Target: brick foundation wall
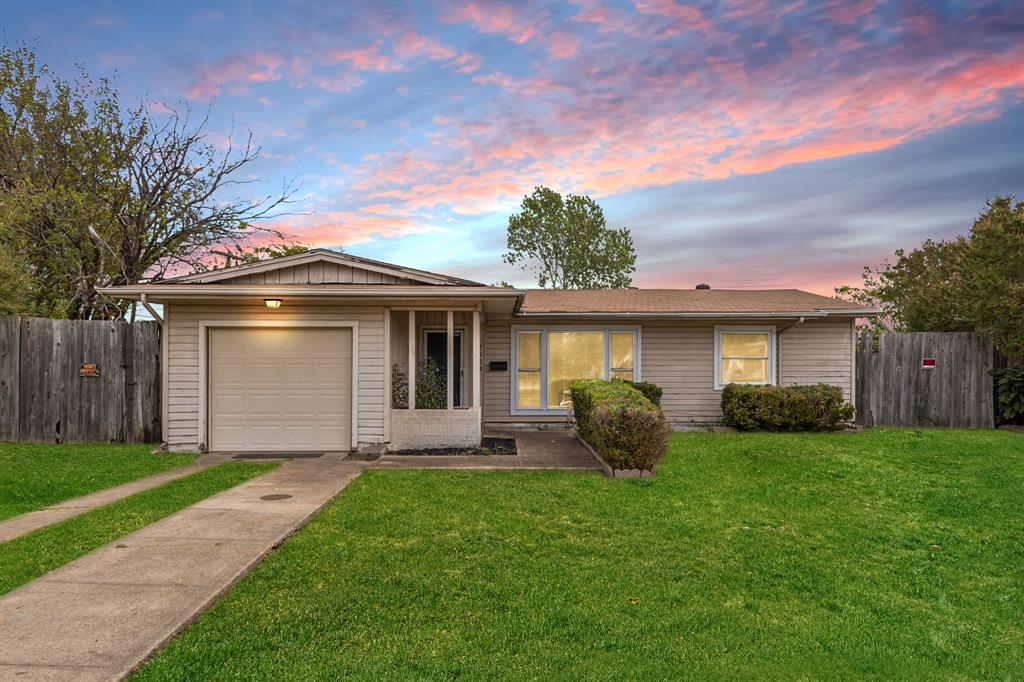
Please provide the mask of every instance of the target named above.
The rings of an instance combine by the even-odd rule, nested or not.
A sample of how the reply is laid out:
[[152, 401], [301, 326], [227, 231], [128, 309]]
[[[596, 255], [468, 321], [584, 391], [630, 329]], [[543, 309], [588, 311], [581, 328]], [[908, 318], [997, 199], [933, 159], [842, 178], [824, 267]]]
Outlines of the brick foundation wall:
[[390, 412], [391, 426], [391, 439], [388, 449], [393, 451], [402, 450], [476, 446], [480, 444], [481, 436], [479, 413], [478, 408], [451, 410], [405, 410], [395, 409]]

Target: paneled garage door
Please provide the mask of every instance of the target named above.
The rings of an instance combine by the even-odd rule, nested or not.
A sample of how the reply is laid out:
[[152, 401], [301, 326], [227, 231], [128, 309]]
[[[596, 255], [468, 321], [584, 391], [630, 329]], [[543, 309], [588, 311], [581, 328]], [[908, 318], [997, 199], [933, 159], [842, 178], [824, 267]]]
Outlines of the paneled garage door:
[[290, 451], [317, 450], [349, 450], [351, 446], [352, 382], [352, 330], [347, 328], [212, 328], [209, 334], [209, 450]]

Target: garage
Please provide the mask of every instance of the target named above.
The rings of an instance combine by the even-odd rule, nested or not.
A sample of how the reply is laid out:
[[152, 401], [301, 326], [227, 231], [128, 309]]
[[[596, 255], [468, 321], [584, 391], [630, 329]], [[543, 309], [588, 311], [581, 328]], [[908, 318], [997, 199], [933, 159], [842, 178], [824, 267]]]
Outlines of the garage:
[[352, 445], [353, 355], [352, 328], [242, 327], [213, 327], [208, 330], [209, 403], [209, 449], [216, 451], [327, 451], [350, 450]]

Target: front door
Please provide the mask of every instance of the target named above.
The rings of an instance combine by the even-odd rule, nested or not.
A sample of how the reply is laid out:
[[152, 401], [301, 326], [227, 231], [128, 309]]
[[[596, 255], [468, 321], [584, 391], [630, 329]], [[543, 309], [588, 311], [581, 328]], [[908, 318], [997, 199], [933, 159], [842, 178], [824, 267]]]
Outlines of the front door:
[[[439, 369], [442, 377], [446, 377], [447, 371], [447, 332], [443, 331], [425, 330], [426, 354], [434, 362]], [[462, 331], [454, 331], [453, 350], [454, 365], [453, 382], [453, 406], [460, 407], [462, 403]]]

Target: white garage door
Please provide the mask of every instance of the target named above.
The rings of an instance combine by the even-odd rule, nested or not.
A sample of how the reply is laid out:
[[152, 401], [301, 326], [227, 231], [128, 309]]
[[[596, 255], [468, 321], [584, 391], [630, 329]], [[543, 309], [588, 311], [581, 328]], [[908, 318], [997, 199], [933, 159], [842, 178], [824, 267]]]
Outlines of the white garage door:
[[216, 328], [210, 330], [209, 345], [209, 420], [210, 450], [289, 451], [318, 450], [349, 450], [351, 446], [352, 380], [352, 330], [345, 328]]

